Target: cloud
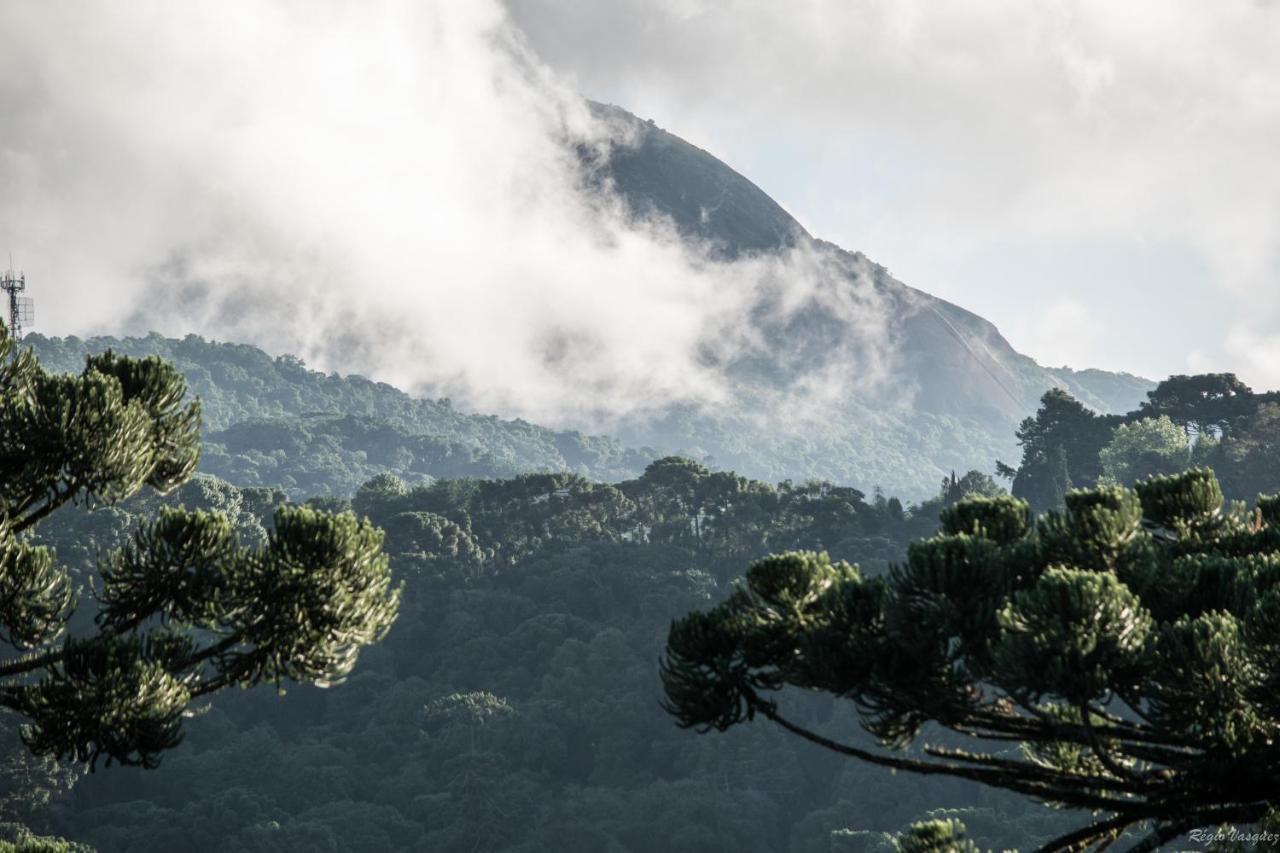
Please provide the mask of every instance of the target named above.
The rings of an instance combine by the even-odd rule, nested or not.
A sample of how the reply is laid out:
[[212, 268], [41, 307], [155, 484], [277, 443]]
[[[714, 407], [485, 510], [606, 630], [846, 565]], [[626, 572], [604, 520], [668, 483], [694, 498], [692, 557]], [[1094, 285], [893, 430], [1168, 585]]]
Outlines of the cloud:
[[1094, 350], [1096, 343], [1106, 330], [1103, 323], [1095, 317], [1085, 305], [1073, 299], [1061, 299], [1052, 303], [1046, 311], [1033, 318], [1024, 334], [1029, 339], [1036, 341], [1036, 352], [1044, 364], [1052, 366], [1062, 365], [1066, 366], [1095, 363]]
[[[630, 223], [612, 198], [583, 188], [572, 144], [600, 144], [607, 129], [595, 124], [579, 97], [532, 53], [500, 4], [486, 0], [181, 4], [144, 0], [89, 7], [74, 3], [6, 4], [0, 12], [7, 48], [0, 56], [0, 100], [7, 127], [0, 145], [0, 241], [29, 273], [45, 332], [194, 331], [295, 353], [321, 368], [367, 373], [401, 385], [454, 395], [475, 408], [555, 422], [615, 416], [676, 402], [715, 403], [730, 393], [716, 365], [759, 344], [744, 316], [760, 299], [774, 299], [782, 315], [834, 286], [805, 254], [713, 265], [659, 222]], [[875, 375], [880, 324], [869, 302], [847, 316], [862, 329], [864, 375]]]
[[1235, 327], [1228, 334], [1225, 347], [1237, 372], [1264, 388], [1280, 388], [1280, 334], [1265, 334], [1242, 324]]
[[[1280, 134], [1280, 6], [1244, 0], [1217, 3], [979, 0], [941, 4], [907, 0], [798, 0], [784, 4], [770, 0], [613, 0], [508, 0], [515, 17], [543, 58], [586, 91], [622, 100], [779, 187], [818, 235], [867, 252], [912, 284], [953, 299], [1012, 330], [1024, 314], [1043, 314], [1065, 291], [1040, 282], [1084, 250], [1109, 261], [1118, 247], [1136, 259], [1160, 245], [1171, 260], [1190, 253], [1203, 278], [1174, 293], [1166, 277], [1132, 278], [1095, 262], [1094, 280], [1070, 283], [1068, 295], [1130, 330], [1127, 341], [1107, 343], [1102, 366], [1162, 373], [1181, 368], [1178, 341], [1210, 334], [1215, 355], [1225, 355], [1230, 321], [1206, 330], [1201, 307], [1206, 299], [1224, 300], [1237, 320], [1280, 328], [1280, 169], [1274, 168], [1274, 142]], [[1016, 251], [1034, 252], [1037, 264], [1017, 283], [999, 268]], [[1034, 355], [1055, 359], [1034, 337], [1014, 337]]]

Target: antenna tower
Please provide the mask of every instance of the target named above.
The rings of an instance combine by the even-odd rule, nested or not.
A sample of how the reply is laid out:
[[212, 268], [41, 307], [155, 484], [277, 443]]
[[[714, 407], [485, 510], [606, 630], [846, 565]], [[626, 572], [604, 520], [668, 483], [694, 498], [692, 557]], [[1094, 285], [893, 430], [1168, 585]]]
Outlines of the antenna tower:
[[25, 274], [15, 274], [11, 265], [9, 270], [0, 277], [0, 287], [7, 296], [9, 333], [14, 340], [20, 339], [24, 328], [29, 326], [35, 321], [33, 299], [21, 295], [26, 289]]

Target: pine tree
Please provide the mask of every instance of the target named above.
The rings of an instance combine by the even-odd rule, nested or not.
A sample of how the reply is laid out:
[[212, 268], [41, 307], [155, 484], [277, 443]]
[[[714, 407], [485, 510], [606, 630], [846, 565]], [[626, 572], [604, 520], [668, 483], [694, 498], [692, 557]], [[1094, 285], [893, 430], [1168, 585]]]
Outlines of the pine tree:
[[[724, 603], [673, 622], [662, 670], [666, 707], [685, 728], [722, 730], [760, 716], [830, 751], [894, 770], [960, 777], [1094, 816], [1044, 849], [1065, 850], [1108, 841], [1133, 828], [1147, 834], [1136, 849], [1151, 849], [1195, 827], [1261, 821], [1280, 800], [1280, 497], [1260, 498], [1253, 511], [1224, 507], [1220, 486], [1210, 470], [1197, 470], [1123, 487], [1069, 491], [1064, 510], [1033, 519], [1025, 502], [1011, 497], [966, 499], [943, 512], [943, 534], [914, 543], [904, 564], [877, 578], [813, 552], [794, 552], [758, 560]], [[784, 714], [776, 692], [787, 686], [823, 691], [851, 702], [880, 748], [842, 742], [799, 724]], [[947, 741], [904, 750], [927, 728]]]
[[99, 760], [151, 767], [182, 738], [181, 722], [194, 703], [224, 688], [289, 681], [335, 684], [350, 672], [361, 648], [383, 637], [395, 618], [400, 593], [393, 588], [379, 530], [349, 514], [334, 516], [296, 505], [279, 508], [266, 544], [252, 549], [241, 546], [228, 519], [216, 513], [169, 508], [138, 530], [128, 546], [105, 557], [98, 567], [94, 629], [81, 635], [69, 634], [68, 620], [80, 597], [77, 585], [49, 548], [35, 544], [30, 535], [41, 521], [68, 504], [93, 507], [117, 503], [147, 488], [166, 493], [189, 479], [196, 469], [200, 444], [200, 404], [187, 401], [184, 377], [158, 358], [134, 359], [107, 353], [89, 358], [79, 375], [49, 373], [26, 350], [20, 351], [0, 325], [0, 640], [13, 651], [0, 664], [0, 704], [27, 718], [23, 738], [36, 754], [95, 765]]

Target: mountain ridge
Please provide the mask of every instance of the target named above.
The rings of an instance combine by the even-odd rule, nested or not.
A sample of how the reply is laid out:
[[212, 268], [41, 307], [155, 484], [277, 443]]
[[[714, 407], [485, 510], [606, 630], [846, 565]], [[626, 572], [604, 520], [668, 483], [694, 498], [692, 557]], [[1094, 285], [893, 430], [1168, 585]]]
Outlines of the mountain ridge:
[[[840, 254], [867, 264], [874, 277], [927, 315], [907, 331], [924, 338], [932, 337], [929, 326], [953, 338], [979, 362], [987, 350], [984, 371], [996, 386], [990, 390], [1009, 396], [1021, 411], [1033, 407], [1044, 389], [1058, 386], [1100, 411], [1131, 409], [1155, 383], [1142, 377], [1091, 368], [1079, 370], [1045, 368], [1013, 348], [992, 322], [971, 311], [895, 279], [886, 268], [863, 255], [812, 235], [761, 188], [706, 151], [661, 128], [652, 119], [643, 120], [616, 105], [589, 102], [594, 114], [616, 132], [605, 166], [590, 162], [591, 169], [604, 169], [609, 184], [627, 204], [633, 216], [640, 219], [657, 214], [668, 218], [685, 238], [710, 244], [716, 257], [727, 260], [758, 253], [779, 253], [807, 243], [820, 251]], [[1022, 371], [1039, 372], [1036, 392], [1029, 394]], [[924, 402], [929, 411], [948, 411], [947, 407], [927, 394]], [[1117, 381], [1129, 385], [1127, 397], [1113, 388]], [[1010, 375], [998, 378], [998, 369]], [[1109, 384], [1107, 392], [1096, 393]]]
[[[781, 319], [764, 304], [747, 315], [764, 347], [725, 368], [735, 387], [735, 405], [721, 411], [626, 419], [611, 430], [628, 442], [667, 448], [682, 443], [704, 448], [717, 461], [755, 477], [810, 476], [867, 486], [874, 484], [911, 497], [928, 494], [951, 468], [991, 470], [996, 460], [1015, 456], [1017, 424], [1035, 411], [1044, 392], [1059, 387], [1098, 412], [1125, 412], [1136, 407], [1155, 383], [1145, 378], [1095, 369], [1045, 368], [1013, 347], [994, 324], [974, 312], [899, 281], [880, 263], [813, 235], [754, 183], [708, 152], [617, 106], [591, 103], [594, 114], [611, 132], [607, 151], [580, 150], [587, 185], [616, 194], [636, 223], [660, 219], [712, 262], [729, 264], [749, 258], [805, 256], [799, 274], [814, 277], [806, 285], [815, 295], [809, 304]], [[803, 408], [809, 401], [800, 390], [853, 364], [868, 353], [884, 360], [885, 382], [850, 385], [829, 402], [824, 422], [797, 430], [785, 424], [753, 424], [744, 412]], [[869, 327], [878, 340], [859, 346]]]

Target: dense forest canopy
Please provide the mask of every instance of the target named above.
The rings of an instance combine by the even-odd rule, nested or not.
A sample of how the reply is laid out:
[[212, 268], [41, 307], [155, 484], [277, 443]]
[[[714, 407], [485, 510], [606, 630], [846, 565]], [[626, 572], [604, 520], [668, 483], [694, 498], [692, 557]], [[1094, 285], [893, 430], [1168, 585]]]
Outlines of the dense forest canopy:
[[[151, 337], [122, 344], [172, 356], [203, 397], [211, 421], [201, 474], [169, 496], [139, 495], [113, 506], [55, 514], [38, 531], [78, 579], [87, 579], [100, 555], [127, 543], [140, 522], [176, 506], [221, 513], [246, 549], [270, 541], [278, 509], [293, 497], [325, 511], [353, 510], [384, 531], [391, 572], [404, 586], [400, 619], [339, 692], [297, 688], [281, 699], [249, 693], [217, 697], [157, 771], [119, 770], [87, 776], [72, 763], [42, 764], [11, 740], [0, 819], [113, 850], [705, 850], [882, 851], [960, 846], [1032, 848], [1072, 829], [1068, 816], [957, 780], [885, 778], [874, 769], [851, 766], [781, 732], [754, 727], [692, 742], [661, 710], [658, 660], [670, 621], [732, 595], [743, 568], [772, 552], [810, 551], [859, 565], [863, 579], [884, 578], [966, 498], [1000, 499], [1005, 490], [980, 471], [950, 474], [917, 502], [820, 480], [765, 483], [680, 456], [658, 458], [611, 441], [457, 412], [444, 401], [421, 401], [366, 380], [326, 376], [251, 348]], [[1279, 406], [1235, 389], [1230, 413], [1168, 393], [1131, 416], [1096, 415], [1064, 394], [1051, 392], [1020, 433], [1026, 455], [1012, 482], [1018, 494], [1051, 462], [1058, 466], [1048, 502], [1083, 482], [1125, 478], [1152, 454], [1152, 435], [1199, 463], [1210, 450], [1238, 463], [1222, 482], [1230, 495], [1276, 488], [1266, 465]], [[839, 704], [813, 695], [798, 697], [791, 719], [812, 730], [850, 736], [850, 716]], [[74, 370], [85, 342], [34, 340], [55, 367]], [[81, 612], [72, 624], [92, 625], [94, 613]], [[1133, 424], [1132, 436], [1117, 442], [1118, 427]]]
[[[570, 474], [525, 475], [507, 480], [452, 480], [413, 487], [389, 475], [372, 479], [350, 500], [316, 499], [326, 509], [354, 508], [384, 530], [393, 571], [405, 584], [400, 618], [383, 643], [363, 655], [360, 668], [340, 691], [294, 690], [277, 703], [251, 693], [218, 699], [156, 773], [120, 771], [83, 779], [46, 807], [29, 807], [29, 819], [41, 829], [91, 843], [101, 850], [368, 850], [406, 849], [645, 850], [823, 850], [835, 830], [878, 844], [932, 809], [963, 817], [973, 837], [1001, 844], [1048, 836], [1054, 821], [998, 796], [973, 798], [954, 785], [917, 793], [904, 784], [867, 800], [861, 776], [768, 733], [752, 733], [733, 745], [689, 745], [658, 707], [657, 658], [669, 620], [720, 595], [746, 561], [778, 548], [821, 548], [873, 568], [900, 559], [908, 542], [935, 529], [937, 512], [968, 494], [999, 490], [977, 472], [941, 483], [936, 497], [919, 507], [823, 483], [768, 485], [670, 457], [650, 464], [640, 477], [608, 485]], [[172, 503], [225, 512], [246, 542], [260, 540], [284, 494], [200, 477], [168, 498], [144, 497], [103, 512], [54, 517], [41, 535], [60, 550], [86, 557], [125, 539], [135, 520]], [[808, 709], [815, 720], [830, 720], [834, 708], [817, 702]]]
[[48, 338], [32, 334], [23, 339], [50, 370], [79, 371], [85, 355], [109, 349], [131, 356], [158, 356], [175, 365], [202, 403], [205, 431], [201, 470], [238, 485], [280, 488], [297, 499], [319, 494], [348, 495], [376, 473], [392, 473], [414, 483], [449, 477], [502, 477], [532, 471], [570, 471], [603, 480], [635, 475], [656, 455], [653, 451], [628, 448], [609, 438], [547, 429], [526, 422], [460, 412], [447, 400], [416, 399], [394, 387], [360, 377], [319, 373], [289, 356], [273, 357], [253, 346], [208, 341], [193, 334], [177, 340], [155, 334], [142, 338]]

